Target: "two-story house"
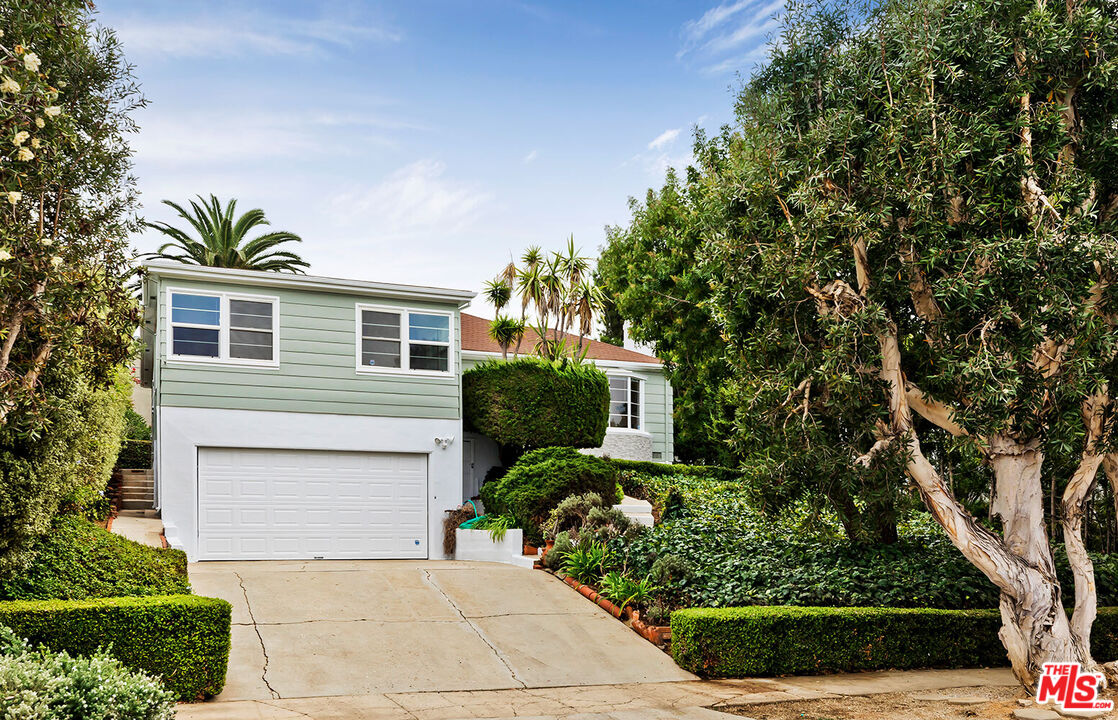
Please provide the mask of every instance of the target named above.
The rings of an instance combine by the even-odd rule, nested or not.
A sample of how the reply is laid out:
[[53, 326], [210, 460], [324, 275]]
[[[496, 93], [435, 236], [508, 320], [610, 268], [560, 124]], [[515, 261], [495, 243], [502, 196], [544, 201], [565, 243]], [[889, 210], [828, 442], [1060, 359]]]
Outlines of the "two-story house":
[[[156, 506], [160, 511], [167, 539], [194, 560], [357, 558], [424, 558], [440, 556], [443, 514], [475, 494], [479, 480], [495, 461], [495, 449], [487, 438], [462, 432], [461, 371], [495, 352], [481, 319], [460, 313], [475, 295], [471, 291], [153, 262], [145, 266], [141, 384], [151, 387]], [[671, 392], [656, 358], [594, 342], [588, 357], [610, 375], [612, 399], [609, 433], [600, 451], [615, 457], [672, 460]]]

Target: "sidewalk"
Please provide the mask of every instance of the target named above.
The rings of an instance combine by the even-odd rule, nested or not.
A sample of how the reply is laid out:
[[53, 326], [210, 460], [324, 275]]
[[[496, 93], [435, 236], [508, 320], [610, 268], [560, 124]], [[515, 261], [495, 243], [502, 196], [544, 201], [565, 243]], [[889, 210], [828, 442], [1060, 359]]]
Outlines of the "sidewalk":
[[581, 720], [730, 720], [732, 716], [710, 708], [915, 691], [931, 691], [984, 686], [1013, 687], [1017, 683], [1008, 669], [978, 670], [884, 672], [771, 679], [701, 681], [479, 691], [395, 693], [294, 699], [243, 701], [181, 705], [177, 717], [182, 720], [430, 720], [484, 719]]

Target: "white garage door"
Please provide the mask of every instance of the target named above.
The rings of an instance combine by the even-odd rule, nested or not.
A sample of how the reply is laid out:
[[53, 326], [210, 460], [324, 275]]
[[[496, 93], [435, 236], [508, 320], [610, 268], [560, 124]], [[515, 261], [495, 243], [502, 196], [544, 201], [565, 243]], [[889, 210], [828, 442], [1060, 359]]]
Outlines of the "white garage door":
[[199, 526], [199, 555], [201, 559], [336, 559], [427, 558], [427, 457], [421, 454], [308, 451], [262, 449], [198, 448]]

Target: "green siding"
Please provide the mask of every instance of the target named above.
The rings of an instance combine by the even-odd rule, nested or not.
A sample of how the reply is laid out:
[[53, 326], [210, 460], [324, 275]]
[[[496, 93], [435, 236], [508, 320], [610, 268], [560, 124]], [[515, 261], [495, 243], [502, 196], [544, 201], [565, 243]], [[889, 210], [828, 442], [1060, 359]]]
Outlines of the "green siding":
[[[660, 460], [671, 463], [674, 456], [674, 433], [672, 415], [672, 388], [660, 368], [636, 369], [627, 370], [645, 380], [645, 401], [646, 405], [644, 410], [645, 430], [652, 435], [653, 452], [661, 453]], [[465, 356], [462, 360], [462, 371], [468, 370], [482, 361]], [[608, 374], [614, 368], [602, 367], [601, 369]]]
[[[456, 419], [460, 417], [460, 372], [444, 377], [357, 373], [356, 366], [356, 305], [360, 303], [405, 308], [454, 312], [454, 362], [459, 362], [459, 324], [456, 304], [385, 299], [375, 296], [249, 286], [162, 278], [158, 283], [152, 282], [148, 292], [158, 289], [158, 323], [155, 376], [159, 404], [165, 406], [367, 415], [395, 417]], [[167, 287], [279, 297], [279, 368], [167, 361]]]

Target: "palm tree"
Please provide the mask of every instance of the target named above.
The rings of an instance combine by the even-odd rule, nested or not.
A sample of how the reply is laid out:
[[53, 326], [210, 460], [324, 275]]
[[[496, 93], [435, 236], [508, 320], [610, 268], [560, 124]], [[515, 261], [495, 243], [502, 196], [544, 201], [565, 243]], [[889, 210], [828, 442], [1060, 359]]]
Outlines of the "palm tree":
[[262, 210], [254, 208], [234, 219], [236, 200], [232, 198], [224, 207], [215, 195], [210, 195], [208, 202], [199, 195], [196, 202], [191, 199], [192, 213], [170, 200], [163, 200], [164, 204], [174, 209], [197, 233], [197, 238], [192, 237], [188, 232], [164, 222], [144, 223], [172, 239], [149, 256], [205, 266], [299, 273], [310, 265], [295, 253], [275, 249], [286, 242], [301, 242], [301, 238], [293, 233], [282, 231], [265, 233], [246, 242], [246, 235], [255, 227], [269, 224]]
[[524, 323], [508, 316], [499, 316], [491, 322], [489, 328], [489, 336], [499, 344], [502, 350], [503, 358], [507, 360], [508, 349], [514, 343], [519, 344], [525, 333], [525, 327]]

